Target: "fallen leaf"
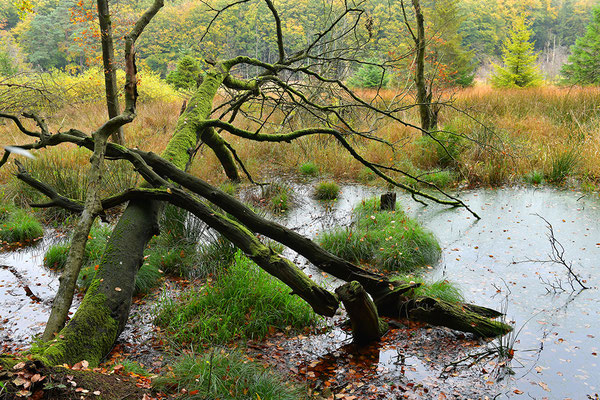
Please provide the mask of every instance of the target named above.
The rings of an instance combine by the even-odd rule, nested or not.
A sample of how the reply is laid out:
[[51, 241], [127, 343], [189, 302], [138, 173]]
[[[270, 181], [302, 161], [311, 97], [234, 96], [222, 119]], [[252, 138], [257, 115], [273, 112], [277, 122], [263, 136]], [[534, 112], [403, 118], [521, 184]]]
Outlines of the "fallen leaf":
[[16, 364], [13, 368], [14, 370], [18, 370], [23, 368], [25, 366], [25, 362], [20, 362]]
[[114, 290], [118, 292], [121, 292], [123, 290], [119, 287], [115, 287], [115, 289]]
[[29, 382], [21, 377], [17, 377], [12, 381], [15, 386], [24, 386], [25, 384]]
[[518, 389], [516, 389], [513, 391], [514, 393], [519, 395], [524, 393], [524, 392]]
[[545, 391], [550, 392], [550, 390], [547, 384], [543, 382], [538, 382], [538, 385], [544, 389]]

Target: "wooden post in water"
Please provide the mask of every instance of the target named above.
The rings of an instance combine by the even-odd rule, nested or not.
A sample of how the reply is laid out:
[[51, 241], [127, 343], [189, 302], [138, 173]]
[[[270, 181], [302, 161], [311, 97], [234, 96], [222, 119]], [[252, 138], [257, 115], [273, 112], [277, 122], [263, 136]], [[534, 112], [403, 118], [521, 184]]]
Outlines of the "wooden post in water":
[[381, 195], [380, 202], [380, 210], [383, 211], [393, 211], [395, 210], [396, 202], [396, 193], [394, 192], [389, 192]]

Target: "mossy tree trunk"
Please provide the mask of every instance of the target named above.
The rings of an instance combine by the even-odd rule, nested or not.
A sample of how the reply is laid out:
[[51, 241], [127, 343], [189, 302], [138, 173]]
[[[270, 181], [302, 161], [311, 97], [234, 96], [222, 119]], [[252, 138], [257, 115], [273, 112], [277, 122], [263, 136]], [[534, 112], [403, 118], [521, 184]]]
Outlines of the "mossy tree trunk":
[[[49, 345], [42, 355], [42, 359], [50, 364], [73, 363], [85, 359], [95, 366], [109, 352], [118, 336], [124, 328], [128, 317], [135, 284], [135, 277], [142, 262], [145, 247], [152, 236], [159, 233], [158, 218], [162, 203], [158, 201], [142, 201], [131, 201], [110, 236], [96, 274], [81, 305], [69, 323]], [[198, 131], [198, 122], [207, 119], [210, 114], [214, 97], [228, 71], [227, 65], [219, 64], [207, 72], [202, 84], [191, 99], [186, 109], [179, 119], [175, 131], [162, 156], [182, 170], [188, 162], [191, 152], [196, 146], [200, 137], [205, 135]], [[223, 151], [216, 143], [215, 148], [219, 151]]]

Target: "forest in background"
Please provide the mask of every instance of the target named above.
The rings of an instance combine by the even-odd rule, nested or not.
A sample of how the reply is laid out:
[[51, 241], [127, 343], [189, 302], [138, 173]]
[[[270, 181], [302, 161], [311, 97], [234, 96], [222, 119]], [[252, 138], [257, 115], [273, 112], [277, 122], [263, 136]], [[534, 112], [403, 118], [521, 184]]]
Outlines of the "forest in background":
[[[435, 73], [450, 85], [470, 85], [474, 77], [485, 81], [491, 69], [491, 62], [500, 60], [502, 46], [516, 17], [525, 16], [528, 21], [541, 69], [547, 82], [555, 82], [575, 40], [585, 34], [596, 0], [427, 0], [422, 2], [428, 45], [427, 59]], [[259, 2], [250, 8], [245, 5], [231, 7], [215, 19], [216, 12], [207, 12], [223, 6], [227, 2], [219, 0], [203, 2], [177, 0], [169, 2], [141, 38], [137, 51], [141, 68], [166, 77], [184, 56], [191, 56], [199, 61], [229, 58], [235, 55], [246, 55], [272, 62], [276, 59], [275, 28], [265, 3]], [[87, 0], [0, 0], [0, 74], [7, 75], [18, 72], [60, 70], [73, 75], [101, 65], [97, 23], [95, 19], [96, 2]], [[392, 83], [403, 84], [407, 77], [406, 69], [411, 67], [412, 44], [399, 1], [369, 0], [360, 5], [367, 11], [356, 33], [370, 38], [367, 46], [351, 50], [354, 54], [390, 67]], [[305, 45], [330, 22], [336, 5], [314, 0], [281, 0], [276, 2], [282, 16], [286, 50], [291, 53]], [[139, 12], [147, 6], [148, 0], [115, 1], [111, 3], [116, 38], [122, 39]], [[341, 62], [338, 70], [331, 73], [345, 80], [360, 68], [350, 62]], [[246, 65], [236, 73], [245, 77], [257, 72]], [[412, 18], [412, 7], [406, 7], [408, 19]], [[337, 43], [333, 46], [345, 47], [345, 43]]]

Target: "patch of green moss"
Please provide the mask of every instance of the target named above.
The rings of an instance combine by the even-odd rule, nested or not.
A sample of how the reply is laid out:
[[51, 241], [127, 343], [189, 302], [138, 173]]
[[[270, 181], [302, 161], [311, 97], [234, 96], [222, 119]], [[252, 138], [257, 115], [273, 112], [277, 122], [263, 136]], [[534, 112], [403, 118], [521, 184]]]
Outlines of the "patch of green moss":
[[72, 365], [84, 359], [88, 361], [91, 367], [95, 367], [111, 348], [117, 336], [118, 324], [110, 315], [110, 311], [106, 304], [106, 296], [99, 291], [100, 280], [96, 279], [92, 283], [74, 318], [60, 332], [55, 339], [49, 342], [38, 358], [47, 365], [54, 365], [66, 363]]

